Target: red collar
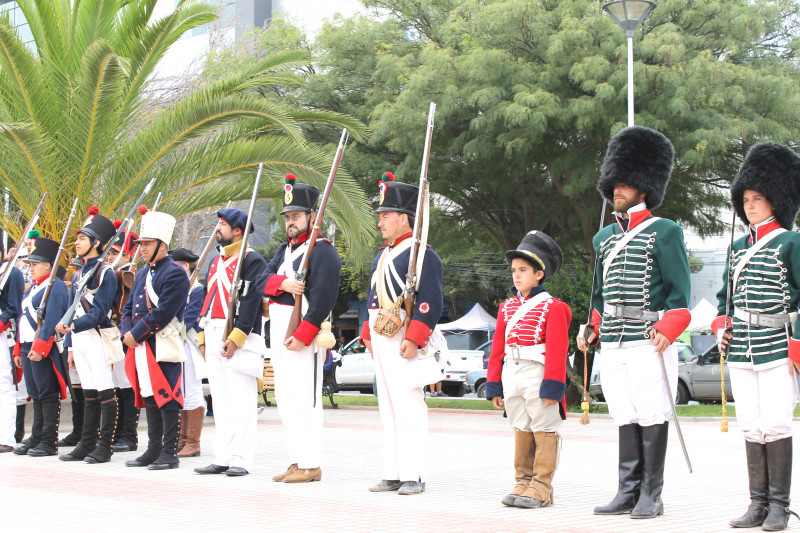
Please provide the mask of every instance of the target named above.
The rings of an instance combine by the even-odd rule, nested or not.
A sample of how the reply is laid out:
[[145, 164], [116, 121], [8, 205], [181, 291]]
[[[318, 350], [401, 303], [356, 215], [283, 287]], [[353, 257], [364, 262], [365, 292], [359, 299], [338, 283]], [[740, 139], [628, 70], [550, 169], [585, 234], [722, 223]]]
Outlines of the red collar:
[[627, 230], [623, 227], [622, 222], [623, 218], [616, 216], [619, 227], [624, 231], [629, 231], [634, 228], [642, 222], [648, 218], [652, 216], [650, 209], [644, 209], [642, 210], [629, 213], [628, 225]]
[[387, 241], [385, 241], [385, 244], [391, 248], [396, 246], [406, 239], [412, 237], [413, 232], [407, 232], [407, 233], [400, 236], [393, 241], [395, 242], [390, 243]]
[[287, 240], [289, 241], [290, 246], [297, 246], [304, 243], [310, 238], [313, 228], [310, 229], [303, 233], [299, 235], [296, 242], [293, 242], [292, 239], [287, 236]]
[[755, 227], [749, 227], [750, 234], [750, 238], [749, 240], [751, 244], [761, 239], [766, 235], [771, 232], [777, 229], [782, 227], [775, 218], [774, 220], [767, 223], [764, 223]]
[[40, 285], [51, 276], [50, 275], [49, 273], [36, 280], [33, 280], [33, 283], [38, 286], [39, 285]]

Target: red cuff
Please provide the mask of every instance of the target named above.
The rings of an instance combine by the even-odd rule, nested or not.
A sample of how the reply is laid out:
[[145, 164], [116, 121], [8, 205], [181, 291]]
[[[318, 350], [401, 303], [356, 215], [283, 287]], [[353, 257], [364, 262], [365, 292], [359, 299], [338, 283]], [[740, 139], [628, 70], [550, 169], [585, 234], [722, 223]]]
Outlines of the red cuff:
[[17, 342], [14, 346], [12, 354], [15, 357], [21, 357], [21, 343]]
[[589, 345], [589, 347], [596, 347], [600, 342], [600, 336], [599, 329], [602, 319], [602, 315], [595, 309], [592, 310], [591, 321], [589, 325], [588, 325], [595, 334], [595, 338], [592, 344]]
[[320, 329], [309, 322], [303, 319], [293, 334], [293, 337], [303, 342], [306, 346], [310, 346], [319, 330]]
[[39, 338], [35, 339], [33, 344], [31, 350], [32, 351], [39, 353], [43, 355], [43, 357], [48, 357], [54, 342], [54, 337], [50, 337], [47, 341]]
[[800, 363], [800, 340], [797, 340], [790, 337], [789, 341], [788, 354], [791, 361], [798, 363]]
[[4, 332], [10, 326], [11, 322], [10, 321], [7, 323], [3, 323], [1, 320], [0, 323], [0, 332]]
[[731, 317], [727, 317], [727, 321], [725, 316], [717, 316], [711, 323], [710, 327], [715, 336], [718, 336], [718, 332], [732, 326]]
[[682, 334], [688, 326], [691, 320], [691, 312], [687, 309], [675, 309], [666, 312], [663, 318], [654, 324], [653, 328], [667, 337], [672, 343], [676, 340], [678, 336]]
[[369, 320], [365, 320], [362, 324], [362, 326], [359, 341], [362, 346], [365, 346], [364, 341], [367, 340], [371, 340], [371, 330], [369, 326]]
[[405, 334], [405, 339], [413, 340], [420, 348], [424, 348], [428, 341], [432, 331], [426, 324], [420, 321], [412, 319]]
[[264, 294], [270, 296], [276, 296], [284, 292], [279, 289], [281, 284], [288, 276], [284, 276], [275, 274], [268, 278], [264, 290]]

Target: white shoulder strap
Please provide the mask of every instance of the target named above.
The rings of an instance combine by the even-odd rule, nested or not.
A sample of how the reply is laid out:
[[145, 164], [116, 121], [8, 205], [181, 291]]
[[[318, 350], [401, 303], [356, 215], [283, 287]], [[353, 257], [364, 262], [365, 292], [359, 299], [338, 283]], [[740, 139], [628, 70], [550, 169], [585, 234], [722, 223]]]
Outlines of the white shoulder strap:
[[621, 251], [635, 236], [661, 218], [657, 217], [651, 217], [627, 232], [622, 239], [619, 240], [603, 261], [603, 280], [605, 280], [612, 262]]
[[756, 253], [760, 250], [773, 239], [787, 230], [784, 228], [779, 228], [772, 231], [758, 241], [750, 248], [737, 265], [734, 271], [732, 288], [733, 287], [735, 291], [739, 278], [743, 269]]
[[147, 294], [153, 307], [158, 307], [159, 298], [154, 289], [152, 285], [152, 278], [151, 273], [149, 270], [146, 275], [146, 288]]
[[552, 297], [547, 291], [543, 291], [525, 302], [519, 307], [509, 321], [506, 327], [506, 336], [510, 332], [517, 323], [531, 310], [547, 299]]

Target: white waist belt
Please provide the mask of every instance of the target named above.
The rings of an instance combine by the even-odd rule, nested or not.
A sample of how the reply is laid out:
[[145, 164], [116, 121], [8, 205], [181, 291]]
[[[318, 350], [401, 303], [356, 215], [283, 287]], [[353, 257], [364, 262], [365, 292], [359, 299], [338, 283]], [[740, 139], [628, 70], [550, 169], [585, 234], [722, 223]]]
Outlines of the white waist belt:
[[545, 344], [538, 344], [536, 345], [526, 346], [510, 345], [506, 345], [506, 358], [513, 360], [523, 360], [536, 361], [544, 363], [545, 357]]
[[783, 327], [787, 324], [791, 324], [795, 322], [797, 318], [797, 313], [779, 313], [775, 314], [757, 313], [746, 311], [734, 306], [734, 317], [752, 326], [758, 326], [778, 329]]
[[636, 307], [614, 304], [604, 303], [604, 314], [617, 318], [624, 318], [645, 321], [657, 321], [664, 316], [664, 311], [651, 311]]

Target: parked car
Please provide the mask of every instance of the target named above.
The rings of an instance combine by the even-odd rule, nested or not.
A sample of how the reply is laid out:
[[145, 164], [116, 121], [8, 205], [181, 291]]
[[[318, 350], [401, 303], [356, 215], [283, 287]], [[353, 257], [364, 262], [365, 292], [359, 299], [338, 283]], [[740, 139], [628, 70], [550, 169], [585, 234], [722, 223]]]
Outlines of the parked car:
[[[675, 400], [677, 404], [684, 404], [691, 400], [700, 401], [720, 401], [721, 397], [720, 374], [720, 356], [716, 344], [709, 346], [702, 354], [696, 355], [688, 344], [681, 342], [676, 342], [679, 363], [678, 370], [678, 386]], [[590, 390], [598, 399], [603, 400], [599, 360], [602, 352], [597, 352], [591, 377]], [[725, 389], [728, 402], [732, 400], [732, 395], [729, 375], [725, 364]]]
[[467, 372], [466, 377], [468, 392], [475, 392], [477, 397], [483, 399], [485, 398], [485, 390], [487, 378], [487, 369], [482, 369], [473, 371]]
[[341, 365], [336, 368], [335, 378], [340, 390], [352, 390], [367, 394], [374, 394], [375, 373], [374, 364], [370, 353], [360, 343], [357, 337], [348, 343], [338, 353], [334, 353], [334, 360], [341, 360]]

